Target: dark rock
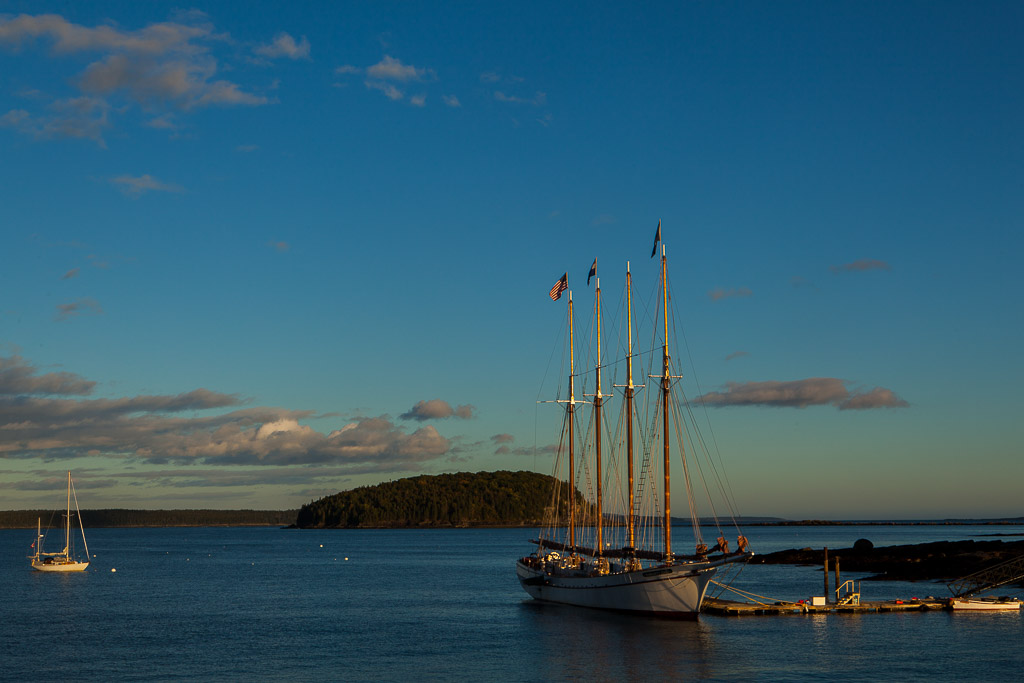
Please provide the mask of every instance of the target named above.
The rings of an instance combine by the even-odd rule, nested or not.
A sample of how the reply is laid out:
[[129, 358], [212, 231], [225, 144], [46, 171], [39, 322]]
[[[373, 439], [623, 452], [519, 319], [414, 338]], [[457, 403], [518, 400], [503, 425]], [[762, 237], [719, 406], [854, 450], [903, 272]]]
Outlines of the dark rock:
[[[912, 545], [873, 547], [866, 549], [850, 548], [829, 550], [830, 558], [840, 557], [843, 570], [847, 572], [868, 572], [875, 575], [864, 579], [907, 580], [950, 580], [966, 576], [980, 570], [1024, 555], [1024, 541], [1007, 542], [999, 541], [969, 541], [946, 541]], [[824, 557], [822, 549], [794, 549], [754, 556], [752, 563], [807, 565], [821, 565]]]
[[854, 544], [853, 549], [858, 552], [864, 552], [872, 550], [874, 547], [873, 543], [867, 539], [862, 538], [857, 540]]

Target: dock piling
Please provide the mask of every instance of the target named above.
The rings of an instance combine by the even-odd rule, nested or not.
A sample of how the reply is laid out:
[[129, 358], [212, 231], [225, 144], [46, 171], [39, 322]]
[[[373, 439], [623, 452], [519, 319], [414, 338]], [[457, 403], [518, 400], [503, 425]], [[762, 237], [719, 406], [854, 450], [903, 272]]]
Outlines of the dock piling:
[[841, 598], [839, 594], [840, 588], [842, 584], [840, 577], [840, 560], [839, 556], [836, 556], [834, 562], [835, 580], [834, 584], [836, 588], [836, 603], [838, 603]]
[[829, 579], [829, 567], [828, 548], [824, 546], [824, 594], [826, 603], [831, 602], [829, 599], [830, 592]]

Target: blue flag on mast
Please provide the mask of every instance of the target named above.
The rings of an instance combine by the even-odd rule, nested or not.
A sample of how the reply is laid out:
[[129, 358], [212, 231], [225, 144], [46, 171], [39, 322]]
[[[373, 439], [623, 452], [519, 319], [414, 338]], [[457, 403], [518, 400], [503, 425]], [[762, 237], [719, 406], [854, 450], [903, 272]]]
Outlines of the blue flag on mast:
[[593, 263], [589, 271], [587, 281], [587, 285], [589, 286], [592, 277], [596, 276], [597, 258], [595, 258]]
[[653, 258], [657, 251], [658, 245], [661, 239], [661, 220], [659, 219], [658, 225], [651, 256]]

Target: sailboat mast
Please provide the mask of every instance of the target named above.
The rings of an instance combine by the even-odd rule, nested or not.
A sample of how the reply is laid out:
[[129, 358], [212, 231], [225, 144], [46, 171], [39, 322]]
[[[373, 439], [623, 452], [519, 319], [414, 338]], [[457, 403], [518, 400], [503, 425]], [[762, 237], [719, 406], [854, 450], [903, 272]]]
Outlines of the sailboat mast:
[[662, 243], [661, 274], [663, 289], [663, 312], [664, 334], [663, 357], [662, 396], [663, 428], [663, 465], [665, 509], [664, 516], [664, 551], [666, 560], [671, 561], [672, 557], [671, 542], [670, 465], [670, 434], [669, 430], [670, 416], [669, 405], [670, 383], [670, 363], [668, 341], [667, 295], [667, 287], [666, 260], [664, 243]]
[[567, 404], [568, 431], [569, 499], [568, 503], [569, 511], [569, 544], [571, 552], [575, 555], [575, 503], [574, 444], [574, 417], [575, 407], [574, 384], [574, 343], [573, 320], [573, 304], [571, 290], [568, 297], [568, 310], [570, 357], [569, 390], [569, 400]]
[[627, 289], [627, 315], [628, 337], [627, 372], [627, 382], [625, 390], [625, 400], [627, 439], [627, 463], [628, 497], [627, 530], [627, 547], [631, 549], [635, 548], [634, 529], [634, 475], [633, 452], [633, 405], [634, 389], [632, 377], [632, 321], [631, 298], [631, 275], [628, 261], [627, 263], [626, 283]]
[[77, 498], [77, 494], [75, 491], [72, 482], [71, 489], [76, 505], [76, 514], [79, 520], [80, 530], [85, 553], [87, 563], [89, 557], [90, 557], [86, 538], [84, 532], [84, 525]]
[[596, 382], [596, 392], [594, 404], [595, 426], [595, 444], [596, 476], [597, 532], [596, 536], [597, 544], [597, 555], [601, 556], [603, 552], [603, 518], [602, 495], [602, 452], [601, 448], [602, 442], [602, 405], [603, 401], [601, 383], [601, 326], [600, 303], [600, 279], [596, 279], [596, 309], [597, 353]]
[[66, 518], [65, 530], [66, 532], [66, 539], [64, 552], [65, 552], [66, 557], [70, 550], [70, 528], [71, 524], [70, 519], [71, 484], [71, 473], [69, 470], [68, 475]]

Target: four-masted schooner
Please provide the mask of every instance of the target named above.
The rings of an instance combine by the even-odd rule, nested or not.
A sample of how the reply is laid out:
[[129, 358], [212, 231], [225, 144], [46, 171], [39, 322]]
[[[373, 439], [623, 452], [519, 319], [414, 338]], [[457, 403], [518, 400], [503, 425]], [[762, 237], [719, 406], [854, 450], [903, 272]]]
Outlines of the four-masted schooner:
[[[721, 565], [746, 561], [754, 554], [748, 550], [746, 538], [739, 534], [735, 551], [731, 552], [723, 535], [711, 550], [702, 540], [691, 492], [688, 466], [680, 438], [678, 442], [695, 538], [694, 554], [675, 554], [672, 543], [670, 458], [673, 436], [671, 415], [676, 415], [675, 426], [680, 431], [679, 403], [673, 400], [674, 379], [669, 348], [667, 263], [664, 244], [661, 243], [661, 352], [661, 373], [653, 376], [661, 385], [650, 436], [661, 433], [662, 514], [638, 514], [639, 496], [657, 497], [652, 487], [639, 491], [635, 481], [634, 453], [639, 445], [643, 463], [641, 478], [649, 482], [655, 468], [655, 443], [637, 444], [634, 421], [636, 390], [633, 375], [632, 277], [627, 263], [626, 282], [626, 312], [628, 332], [623, 408], [625, 427], [625, 464], [628, 495], [624, 495], [625, 514], [606, 517], [603, 494], [602, 413], [603, 406], [600, 313], [600, 279], [595, 290], [597, 361], [592, 405], [594, 486], [593, 504], [578, 500], [576, 470], [585, 464], [576, 452], [575, 422], [578, 404], [587, 403], [576, 396], [572, 292], [568, 297], [569, 363], [568, 398], [559, 402], [565, 404], [564, 442], [567, 448], [568, 484], [553, 493], [552, 516], [565, 509], [567, 521], [554, 520], [538, 540], [536, 552], [517, 560], [517, 576], [530, 597], [543, 601], [667, 617], [696, 618], [711, 580]], [[621, 548], [605, 541], [605, 525], [625, 526]], [[566, 275], [551, 289], [550, 298], [557, 300], [568, 287]], [[660, 534], [640, 533], [639, 526], [660, 524]], [[587, 547], [579, 538], [584, 529], [593, 536], [593, 547]], [[661, 239], [661, 224], [659, 220], [654, 253]], [[555, 481], [560, 480], [556, 461]]]

